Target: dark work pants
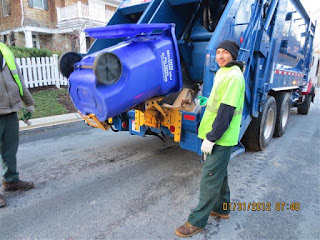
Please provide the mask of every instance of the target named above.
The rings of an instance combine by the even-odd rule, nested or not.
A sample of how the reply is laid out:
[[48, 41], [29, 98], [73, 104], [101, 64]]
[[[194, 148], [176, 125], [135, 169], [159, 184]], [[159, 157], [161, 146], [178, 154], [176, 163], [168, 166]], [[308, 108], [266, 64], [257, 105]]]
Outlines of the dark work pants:
[[19, 124], [17, 114], [16, 112], [4, 115], [0, 115], [0, 149], [1, 155], [2, 175], [5, 181], [11, 182], [19, 180], [19, 174], [17, 171], [17, 163], [16, 156], [18, 148], [19, 142]]
[[216, 145], [215, 144], [212, 155], [207, 155], [206, 160], [203, 167], [200, 185], [200, 196], [198, 205], [192, 212], [189, 216], [188, 221], [191, 225], [202, 228], [206, 226], [209, 215], [211, 210], [218, 213], [225, 214], [229, 214], [229, 210], [223, 210], [223, 203], [230, 204], [230, 193], [228, 181], [228, 177], [227, 168], [232, 150], [232, 147], [227, 147]]

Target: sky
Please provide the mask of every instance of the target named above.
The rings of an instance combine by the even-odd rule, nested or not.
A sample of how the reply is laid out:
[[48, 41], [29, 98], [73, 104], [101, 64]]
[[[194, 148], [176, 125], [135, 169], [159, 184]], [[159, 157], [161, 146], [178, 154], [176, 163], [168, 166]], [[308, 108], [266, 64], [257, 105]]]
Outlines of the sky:
[[305, 8], [309, 15], [313, 21], [317, 20], [317, 25], [315, 37], [315, 46], [314, 44], [315, 49], [320, 50], [320, 5], [318, 1], [314, 0], [300, 0], [302, 4]]

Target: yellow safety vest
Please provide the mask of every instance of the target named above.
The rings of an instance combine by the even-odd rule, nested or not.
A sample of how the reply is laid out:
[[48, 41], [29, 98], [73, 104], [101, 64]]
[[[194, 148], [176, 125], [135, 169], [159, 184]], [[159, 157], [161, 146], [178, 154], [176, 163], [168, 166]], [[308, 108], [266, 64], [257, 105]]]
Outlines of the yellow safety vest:
[[0, 51], [1, 51], [4, 58], [10, 70], [12, 75], [16, 82], [19, 88], [20, 95], [23, 96], [23, 90], [22, 86], [18, 73], [16, 65], [14, 56], [10, 49], [3, 43], [0, 42]]
[[221, 103], [235, 107], [235, 111], [232, 119], [228, 128], [225, 132], [220, 139], [218, 139], [215, 143], [222, 146], [232, 146], [237, 145], [240, 131], [240, 127], [241, 121], [244, 102], [245, 81], [244, 80], [243, 74], [238, 66], [234, 66], [230, 67], [224, 67], [218, 70], [216, 74], [213, 87], [208, 100], [206, 109], [202, 118], [198, 131], [198, 138], [205, 139], [207, 134], [212, 130], [212, 125], [217, 115], [217, 113]]

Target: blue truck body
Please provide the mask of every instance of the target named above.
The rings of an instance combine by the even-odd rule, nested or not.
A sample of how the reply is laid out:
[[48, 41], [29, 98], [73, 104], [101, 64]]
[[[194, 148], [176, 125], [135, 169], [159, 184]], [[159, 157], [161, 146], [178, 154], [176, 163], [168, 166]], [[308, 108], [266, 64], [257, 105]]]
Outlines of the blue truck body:
[[[188, 85], [192, 84], [201, 86], [202, 91], [201, 96], [209, 97], [214, 82], [215, 74], [219, 68], [215, 58], [216, 47], [223, 39], [230, 39], [236, 41], [240, 46], [240, 52], [237, 60], [244, 62], [245, 66], [244, 74], [246, 85], [244, 105], [239, 143], [235, 149], [234, 154], [244, 151], [243, 142], [246, 147], [255, 150], [262, 150], [269, 144], [271, 137], [283, 135], [286, 129], [291, 107], [298, 107], [298, 113], [307, 114], [315, 93], [314, 86], [306, 92], [301, 91], [309, 83], [307, 78], [310, 68], [313, 49], [313, 41], [316, 27], [306, 12], [299, 0], [219, 0], [215, 1], [187, 0], [125, 0], [118, 8], [106, 27], [114, 25], [125, 26], [149, 24], [174, 24], [179, 57], [184, 84]], [[172, 129], [167, 126], [150, 127], [141, 125], [138, 130], [135, 126], [137, 117], [136, 107], [134, 107], [112, 118], [109, 124], [121, 131], [128, 131], [133, 135], [145, 136], [147, 134], [158, 135], [162, 140], [166, 136], [174, 136]], [[197, 132], [204, 109], [199, 112], [193, 112], [180, 110], [181, 116], [179, 143], [181, 148], [200, 153], [201, 140], [197, 136]], [[87, 56], [93, 55], [97, 52], [114, 46], [133, 37], [129, 34], [96, 39], [88, 51]], [[81, 74], [75, 72], [70, 77], [72, 86], [77, 87], [77, 79], [81, 78]], [[88, 30], [89, 36], [94, 36], [95, 30]], [[108, 119], [100, 119], [101, 123]], [[74, 64], [79, 67], [79, 62]]]

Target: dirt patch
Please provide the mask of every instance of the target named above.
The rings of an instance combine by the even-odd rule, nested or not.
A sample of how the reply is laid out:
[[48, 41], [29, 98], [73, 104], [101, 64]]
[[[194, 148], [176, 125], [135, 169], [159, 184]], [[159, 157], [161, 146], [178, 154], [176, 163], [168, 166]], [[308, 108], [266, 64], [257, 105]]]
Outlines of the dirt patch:
[[66, 108], [69, 113], [73, 113], [78, 111], [77, 110], [74, 106], [71, 100], [69, 95], [67, 94], [60, 94], [58, 100], [58, 102]]
[[[58, 88], [54, 86], [38, 86], [40, 87], [30, 88], [28, 89], [30, 93], [33, 93], [38, 92], [44, 90], [58, 90]], [[63, 89], [67, 89], [67, 87], [60, 87]]]

